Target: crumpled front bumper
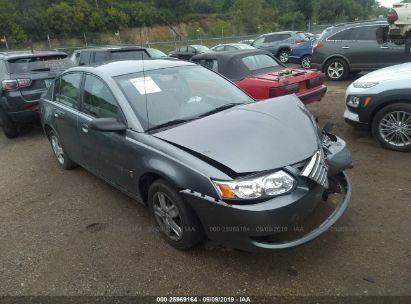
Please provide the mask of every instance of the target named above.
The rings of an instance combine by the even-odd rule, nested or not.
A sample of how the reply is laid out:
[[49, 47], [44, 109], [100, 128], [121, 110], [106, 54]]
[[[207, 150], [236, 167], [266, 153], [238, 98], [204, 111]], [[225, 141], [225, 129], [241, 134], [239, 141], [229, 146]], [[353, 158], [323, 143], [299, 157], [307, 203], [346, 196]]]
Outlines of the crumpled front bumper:
[[335, 136], [336, 141], [329, 143], [329, 147], [324, 147], [327, 162], [330, 167], [329, 172], [338, 177], [343, 195], [332, 213], [318, 226], [300, 238], [289, 241], [275, 242], [265, 241], [265, 237], [288, 231], [312, 215], [314, 210], [323, 199], [324, 189], [321, 185], [310, 182], [303, 176], [294, 176], [297, 180], [298, 186], [294, 191], [287, 195], [276, 197], [270, 200], [243, 205], [239, 204], [232, 204], [188, 190], [180, 191], [186, 200], [195, 211], [201, 221], [208, 238], [219, 242], [227, 246], [248, 251], [265, 251], [292, 248], [306, 243], [313, 240], [323, 234], [333, 226], [346, 210], [351, 200], [352, 192], [352, 186], [349, 176], [343, 171], [351, 166], [351, 156], [344, 141]]

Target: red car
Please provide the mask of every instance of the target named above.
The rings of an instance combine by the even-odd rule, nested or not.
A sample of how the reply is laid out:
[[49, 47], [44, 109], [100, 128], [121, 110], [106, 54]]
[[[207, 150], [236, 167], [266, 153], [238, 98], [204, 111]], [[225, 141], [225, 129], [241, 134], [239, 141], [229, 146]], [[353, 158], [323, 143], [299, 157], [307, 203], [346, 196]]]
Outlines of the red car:
[[321, 72], [296, 68], [288, 68], [283, 65], [269, 52], [262, 50], [238, 50], [240, 51], [217, 52], [209, 52], [194, 56], [191, 60], [217, 72], [234, 82], [256, 100], [261, 100], [295, 93], [302, 101], [306, 104], [322, 100], [328, 88], [324, 85], [324, 77]]

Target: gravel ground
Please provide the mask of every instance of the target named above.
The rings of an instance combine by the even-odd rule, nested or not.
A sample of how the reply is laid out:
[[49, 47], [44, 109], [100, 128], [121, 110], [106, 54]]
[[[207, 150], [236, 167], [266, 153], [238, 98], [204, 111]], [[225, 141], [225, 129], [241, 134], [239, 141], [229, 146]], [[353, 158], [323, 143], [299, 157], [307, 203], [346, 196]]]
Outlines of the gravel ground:
[[188, 252], [179, 252], [166, 245], [152, 229], [147, 209], [84, 170], [62, 171], [53, 158], [50, 146], [38, 127], [12, 142], [0, 134], [0, 295], [249, 295], [358, 295], [362, 296], [379, 295], [411, 295], [411, 231], [410, 227], [411, 209], [411, 154], [398, 153], [382, 149], [368, 134], [356, 131], [345, 124], [342, 118], [344, 107], [344, 92], [350, 82], [328, 83], [329, 91], [323, 101], [309, 107], [322, 124], [329, 120], [336, 124], [334, 132], [346, 140], [353, 154], [355, 168], [349, 171], [354, 187], [352, 204], [333, 230], [316, 240], [299, 248], [265, 254], [254, 254], [228, 249], [209, 241]]

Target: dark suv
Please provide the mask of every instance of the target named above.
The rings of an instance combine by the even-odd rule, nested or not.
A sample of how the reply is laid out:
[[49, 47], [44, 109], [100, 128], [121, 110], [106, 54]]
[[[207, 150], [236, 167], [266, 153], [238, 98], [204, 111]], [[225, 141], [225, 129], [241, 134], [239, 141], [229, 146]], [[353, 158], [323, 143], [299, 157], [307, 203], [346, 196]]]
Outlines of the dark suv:
[[287, 63], [289, 59], [289, 55], [292, 49], [296, 46], [300, 45], [308, 41], [307, 37], [303, 32], [287, 31], [285, 32], [278, 32], [265, 34], [258, 37], [256, 39], [251, 45], [257, 48], [267, 50], [271, 52], [275, 56], [283, 63]]
[[55, 77], [66, 69], [72, 67], [73, 65], [64, 52], [48, 52], [37, 53], [25, 52], [0, 53], [0, 80], [1, 84], [0, 93], [0, 123], [5, 134], [9, 138], [17, 137], [19, 133], [19, 126], [23, 124], [27, 124], [39, 122], [38, 108], [38, 104], [40, 97], [52, 83]]
[[81, 49], [74, 51], [71, 57], [71, 60], [76, 66], [91, 65], [98, 63], [109, 61], [128, 60], [138, 60], [154, 58], [163, 58], [168, 56], [166, 54], [156, 49], [151, 48], [133, 47], [101, 47], [99, 48]]
[[318, 69], [325, 73], [328, 79], [333, 80], [343, 80], [351, 73], [374, 70], [393, 65], [410, 61], [405, 51], [404, 46], [399, 46], [391, 42], [382, 43], [378, 38], [380, 33], [384, 31], [388, 24], [386, 21], [370, 21], [368, 22], [362, 22], [341, 24], [328, 28], [324, 31], [319, 39], [313, 46], [314, 49], [312, 59], [311, 67]]

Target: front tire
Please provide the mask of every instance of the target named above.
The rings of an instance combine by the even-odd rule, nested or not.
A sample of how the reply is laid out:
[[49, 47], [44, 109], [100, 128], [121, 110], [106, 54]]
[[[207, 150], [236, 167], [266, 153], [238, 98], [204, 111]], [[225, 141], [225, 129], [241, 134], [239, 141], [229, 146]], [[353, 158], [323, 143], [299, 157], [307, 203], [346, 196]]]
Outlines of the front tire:
[[349, 72], [349, 67], [346, 61], [342, 59], [338, 58], [333, 58], [328, 61], [325, 67], [325, 73], [328, 79], [330, 80], [337, 81], [344, 80], [348, 75], [350, 71]]
[[67, 154], [66, 154], [58, 136], [57, 135], [54, 131], [50, 131], [48, 135], [53, 151], [57, 161], [62, 168], [66, 170], [70, 170], [78, 166], [77, 165], [77, 164], [71, 160]]
[[3, 109], [0, 109], [0, 125], [2, 126], [3, 132], [7, 138], [11, 139], [15, 138], [20, 134], [16, 125], [8, 116], [4, 111]]
[[411, 151], [411, 104], [405, 103], [396, 103], [382, 108], [375, 116], [372, 123], [372, 132], [375, 139], [384, 147], [391, 150], [402, 152], [406, 152]]
[[202, 227], [197, 217], [178, 192], [170, 184], [160, 178], [152, 184], [149, 190], [148, 202], [150, 211], [156, 227], [160, 231], [161, 235], [165, 241], [178, 250], [187, 250], [192, 248], [204, 239], [204, 235]]
[[289, 59], [290, 51], [286, 49], [282, 49], [278, 52], [278, 56], [277, 56], [280, 61], [284, 64], [288, 63]]

